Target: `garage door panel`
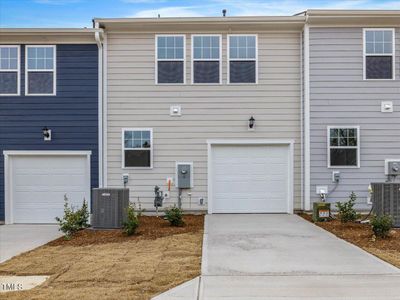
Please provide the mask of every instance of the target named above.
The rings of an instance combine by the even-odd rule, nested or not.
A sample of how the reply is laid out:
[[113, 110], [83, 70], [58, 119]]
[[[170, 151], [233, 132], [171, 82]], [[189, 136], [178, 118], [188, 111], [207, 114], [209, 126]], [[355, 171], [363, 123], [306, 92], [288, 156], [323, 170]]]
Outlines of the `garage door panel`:
[[288, 212], [289, 182], [289, 149], [288, 145], [217, 145], [212, 147], [212, 207], [213, 212], [228, 213], [239, 213], [252, 212], [256, 213], [277, 212]]
[[68, 196], [70, 206], [81, 207], [84, 197], [88, 202], [90, 199], [90, 171], [88, 168], [87, 156], [83, 155], [39, 155], [17, 156], [11, 158], [11, 171], [12, 181], [11, 192], [14, 223], [55, 223], [55, 216], [63, 216], [64, 195]]

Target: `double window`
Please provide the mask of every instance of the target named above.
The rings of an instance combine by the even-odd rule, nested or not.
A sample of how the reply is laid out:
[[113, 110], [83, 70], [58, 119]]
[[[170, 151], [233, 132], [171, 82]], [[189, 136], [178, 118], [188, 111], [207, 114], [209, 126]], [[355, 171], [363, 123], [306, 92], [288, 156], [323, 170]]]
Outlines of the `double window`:
[[174, 84], [185, 83], [185, 35], [157, 35], [156, 38], [156, 47], [157, 69], [156, 73], [157, 83], [163, 83]]
[[257, 35], [228, 35], [228, 83], [257, 83]]
[[395, 75], [394, 62], [394, 29], [364, 29], [364, 79], [394, 79]]
[[0, 48], [0, 95], [20, 95], [20, 46], [10, 46], [2, 45]]
[[152, 129], [138, 128], [130, 128], [122, 130], [123, 142], [123, 163], [122, 161], [123, 168], [152, 168]]
[[192, 83], [221, 83], [221, 35], [192, 35]]
[[328, 127], [328, 167], [359, 167], [360, 155], [359, 151], [360, 147], [360, 140], [359, 142], [360, 131], [358, 126], [351, 127], [337, 126]]
[[25, 91], [26, 95], [56, 95], [56, 46], [26, 46], [25, 77]]

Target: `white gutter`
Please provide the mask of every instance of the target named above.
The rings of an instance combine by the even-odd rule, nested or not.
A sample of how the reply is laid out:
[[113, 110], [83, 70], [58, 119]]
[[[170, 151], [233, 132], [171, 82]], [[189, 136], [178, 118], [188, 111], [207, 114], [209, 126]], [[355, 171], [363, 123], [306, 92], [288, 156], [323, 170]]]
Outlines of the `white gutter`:
[[[95, 31], [95, 38], [98, 48], [98, 149], [98, 156], [99, 178], [99, 187], [104, 187], [103, 176], [103, 50], [102, 37], [99, 31]], [[99, 24], [96, 21], [95, 26], [96, 30], [99, 28]]]
[[103, 153], [103, 183], [106, 188], [108, 185], [108, 154], [107, 148], [108, 134], [107, 129], [108, 131], [108, 122], [107, 118], [108, 104], [108, 71], [107, 67], [108, 63], [107, 55], [108, 51], [108, 42], [107, 33], [104, 33], [103, 46], [103, 66], [104, 64], [102, 81], [103, 89], [103, 118], [102, 116], [103, 124], [103, 147], [102, 145]]
[[306, 22], [303, 29], [304, 35], [304, 210], [311, 210], [310, 187], [310, 81], [310, 62], [309, 60], [310, 56], [309, 33], [308, 16], [306, 16]]
[[303, 66], [304, 60], [303, 45], [304, 41], [303, 40], [303, 32], [301, 32], [300, 35], [300, 80], [301, 78], [300, 87], [300, 94], [301, 92], [300, 98], [301, 102], [300, 109], [300, 135], [301, 133], [300, 140], [300, 154], [301, 159], [300, 163], [301, 175], [300, 179], [301, 189], [301, 208], [303, 211], [305, 206], [304, 203], [304, 85]]

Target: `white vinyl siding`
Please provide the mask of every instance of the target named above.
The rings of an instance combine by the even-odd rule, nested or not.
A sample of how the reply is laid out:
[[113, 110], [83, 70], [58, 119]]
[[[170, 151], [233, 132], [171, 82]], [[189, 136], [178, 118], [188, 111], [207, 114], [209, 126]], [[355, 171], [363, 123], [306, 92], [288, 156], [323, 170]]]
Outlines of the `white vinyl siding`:
[[16, 96], [20, 95], [20, 45], [0, 45], [0, 96]]
[[[208, 209], [198, 205], [200, 197], [207, 203], [207, 139], [294, 139], [294, 194], [295, 208], [300, 208], [300, 60], [299, 52], [300, 44], [299, 32], [289, 31], [275, 32], [258, 32], [259, 84], [227, 85], [227, 34], [222, 34], [222, 84], [206, 85], [178, 85], [154, 84], [156, 75], [155, 71], [154, 56], [155, 42], [154, 33], [135, 33], [109, 32], [107, 50], [107, 87], [108, 91], [107, 130], [107, 186], [118, 187], [122, 185], [122, 174], [129, 173], [130, 201], [137, 201], [138, 196], [144, 208], [154, 210], [154, 185], [160, 186], [161, 190], [166, 191], [166, 178], [174, 178], [176, 162], [182, 161], [193, 162], [194, 170], [194, 186], [189, 197], [187, 191], [183, 191], [182, 200], [184, 209]], [[121, 128], [153, 128], [153, 169], [133, 170], [122, 169]], [[165, 206], [173, 205], [177, 200], [178, 190], [172, 185], [169, 199], [165, 199]], [[191, 34], [204, 34], [200, 32], [191, 32], [186, 35], [186, 57], [190, 57], [191, 47]], [[170, 116], [170, 108], [174, 105], [181, 105], [182, 113], [180, 118]], [[248, 120], [252, 115], [256, 120], [255, 131], [248, 131]], [[191, 64], [187, 64], [185, 71], [186, 78], [190, 77]]]

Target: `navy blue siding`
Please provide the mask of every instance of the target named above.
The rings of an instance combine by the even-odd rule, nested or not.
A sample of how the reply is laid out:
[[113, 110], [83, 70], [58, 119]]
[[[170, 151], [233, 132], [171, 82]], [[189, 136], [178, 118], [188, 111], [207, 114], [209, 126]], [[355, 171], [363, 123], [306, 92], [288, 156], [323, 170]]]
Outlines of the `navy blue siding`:
[[[3, 150], [92, 150], [91, 163], [91, 187], [98, 187], [98, 53], [97, 44], [90, 45], [57, 45], [57, 96], [24, 96], [25, 75], [25, 47], [21, 45], [21, 96], [14, 96], [8, 97], [0, 96], [0, 220], [4, 220], [4, 161]], [[52, 141], [44, 142], [42, 132], [44, 125], [52, 130]]]

